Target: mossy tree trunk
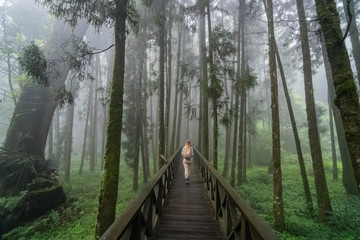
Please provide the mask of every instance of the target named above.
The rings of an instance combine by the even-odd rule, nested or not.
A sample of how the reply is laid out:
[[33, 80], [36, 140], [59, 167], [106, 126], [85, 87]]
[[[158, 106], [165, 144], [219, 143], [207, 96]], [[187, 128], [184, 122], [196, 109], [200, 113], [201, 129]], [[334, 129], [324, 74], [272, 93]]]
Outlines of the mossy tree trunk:
[[335, 103], [340, 112], [344, 127], [345, 135], [353, 167], [358, 190], [359, 190], [360, 186], [360, 110], [359, 97], [356, 86], [347, 51], [340, 26], [340, 22], [339, 15], [337, 11], [335, 1], [331, 0], [316, 0], [316, 7], [318, 18], [324, 38], [329, 61], [330, 62], [334, 86], [336, 94]]
[[346, 141], [343, 123], [342, 121], [340, 112], [336, 106], [334, 102], [335, 97], [335, 91], [333, 83], [330, 63], [327, 54], [324, 40], [321, 34], [322, 51], [324, 62], [325, 70], [328, 86], [329, 101], [331, 105], [332, 111], [334, 118], [339, 146], [341, 161], [343, 167], [342, 176], [342, 181], [346, 191], [350, 195], [359, 195], [359, 190], [358, 190], [350, 157], [348, 147]]
[[[63, 87], [67, 76], [69, 72], [69, 66], [64, 62], [57, 62], [51, 67], [57, 71], [52, 71], [48, 77], [49, 81], [49, 87], [45, 87], [34, 84], [30, 84], [23, 89], [15, 108], [7, 133], [4, 144], [6, 150], [1, 151], [0, 164], [0, 197], [11, 195], [15, 195], [21, 192], [26, 193], [20, 199], [16, 208], [10, 211], [1, 207], [0, 213], [4, 214], [4, 220], [0, 222], [0, 231], [4, 232], [26, 221], [34, 219], [49, 210], [54, 208], [65, 201], [65, 195], [62, 188], [59, 184], [54, 175], [49, 163], [44, 157], [47, 137], [56, 106], [54, 99], [55, 95], [52, 89]], [[73, 32], [73, 29], [66, 25], [60, 20], [55, 24], [53, 34], [49, 41], [49, 45], [51, 45], [51, 52], [46, 57], [50, 59], [56, 59], [60, 58], [60, 46]], [[82, 38], [87, 30], [86, 22], [81, 22], [73, 33]]]
[[99, 202], [97, 216], [97, 220], [95, 232], [95, 239], [98, 239], [109, 227], [115, 219], [116, 206], [118, 191], [119, 172], [120, 162], [121, 138], [122, 127], [123, 107], [124, 80], [125, 60], [126, 25], [128, 0], [120, 0], [116, 1], [115, 28], [115, 52], [113, 74], [113, 78], [111, 86], [109, 113], [109, 119], [107, 131], [107, 137], [105, 153], [105, 160], [104, 171], [99, 196]]

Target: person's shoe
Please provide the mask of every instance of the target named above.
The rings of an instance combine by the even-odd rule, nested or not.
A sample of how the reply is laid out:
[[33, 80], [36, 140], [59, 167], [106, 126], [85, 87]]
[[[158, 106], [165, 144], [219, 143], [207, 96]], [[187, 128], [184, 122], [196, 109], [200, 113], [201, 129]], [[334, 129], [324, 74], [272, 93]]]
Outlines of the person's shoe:
[[188, 184], [189, 184], [189, 179], [186, 179], [185, 183]]

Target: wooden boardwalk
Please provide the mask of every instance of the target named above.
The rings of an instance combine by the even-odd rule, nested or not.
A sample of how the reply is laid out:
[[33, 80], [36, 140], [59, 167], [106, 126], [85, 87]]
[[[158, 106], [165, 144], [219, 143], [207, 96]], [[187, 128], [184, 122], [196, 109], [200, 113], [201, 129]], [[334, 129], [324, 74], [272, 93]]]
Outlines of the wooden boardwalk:
[[166, 240], [216, 240], [225, 239], [220, 227], [219, 222], [214, 219], [215, 213], [210, 201], [207, 196], [202, 183], [198, 175], [197, 168], [196, 166], [192, 166], [192, 171], [190, 177], [190, 182], [187, 186], [184, 179], [184, 170], [182, 162], [180, 160], [172, 185], [164, 206], [163, 213], [158, 222], [151, 240]]

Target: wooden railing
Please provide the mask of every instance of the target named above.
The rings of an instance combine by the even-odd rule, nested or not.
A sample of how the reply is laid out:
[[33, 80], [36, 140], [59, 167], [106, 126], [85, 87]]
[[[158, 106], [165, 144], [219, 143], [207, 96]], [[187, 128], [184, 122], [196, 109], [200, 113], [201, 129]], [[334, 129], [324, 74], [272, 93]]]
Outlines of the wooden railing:
[[109, 228], [100, 238], [103, 240], [127, 239], [132, 240], [137, 240], [148, 239], [152, 234], [157, 221], [162, 212], [165, 198], [167, 195], [175, 171], [176, 163], [181, 157], [181, 152], [180, 149], [167, 162], [144, 188], [139, 195], [133, 202], [131, 202], [125, 211]]
[[209, 197], [215, 210], [215, 216], [219, 221], [222, 226], [226, 239], [239, 239], [243, 240], [251, 239], [278, 240], [279, 238], [275, 233], [256, 213], [240, 196], [230, 185], [195, 148], [195, 155], [194, 160], [196, 164], [198, 164], [200, 173]]

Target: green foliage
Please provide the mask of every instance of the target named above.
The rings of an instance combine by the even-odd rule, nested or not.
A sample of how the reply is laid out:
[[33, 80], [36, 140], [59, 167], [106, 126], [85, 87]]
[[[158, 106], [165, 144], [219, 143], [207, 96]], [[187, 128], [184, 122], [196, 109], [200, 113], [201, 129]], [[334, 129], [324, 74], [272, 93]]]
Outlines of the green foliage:
[[357, 196], [348, 196], [343, 203], [336, 203], [334, 209], [336, 210], [330, 215], [329, 219], [329, 223], [332, 227], [338, 231], [346, 231], [351, 233], [355, 236], [359, 236], [360, 234], [360, 198]]
[[[67, 203], [43, 216], [20, 227], [15, 228], [10, 232], [1, 236], [3, 240], [36, 240], [40, 239], [63, 240], [79, 239], [84, 240], [93, 240], [98, 202], [98, 195], [101, 179], [101, 173], [99, 170], [92, 174], [89, 170], [78, 176], [78, 168], [80, 164], [80, 159], [73, 157], [71, 177], [69, 182], [64, 181], [64, 175], [60, 174], [59, 178], [67, 196]], [[121, 159], [121, 172], [119, 180], [119, 189], [117, 205], [117, 216], [122, 213], [132, 199], [134, 198], [135, 194], [132, 190], [132, 172]], [[0, 204], [7, 202], [11, 207], [10, 199], [6, 200], [0, 197]], [[11, 202], [15, 202], [16, 199], [12, 199]]]
[[[78, 79], [80, 81], [87, 79], [93, 80], [95, 78], [87, 71], [87, 67], [91, 64], [94, 49], [89, 46], [89, 45], [76, 35], [72, 34], [69, 39], [68, 39], [62, 44], [61, 48], [64, 59], [69, 66], [72, 73], [74, 79]], [[55, 63], [60, 60], [54, 60]]]
[[73, 98], [72, 93], [66, 90], [65, 87], [60, 87], [52, 90], [55, 92], [55, 97], [54, 101], [58, 103], [60, 107], [62, 107], [67, 103], [73, 103]]
[[39, 84], [44, 86], [48, 86], [47, 67], [47, 65], [44, 54], [37, 45], [33, 42], [31, 44], [23, 48], [22, 52], [20, 54], [19, 58], [19, 62], [23, 69], [30, 78]]
[[232, 33], [228, 30], [224, 28], [220, 27], [217, 26], [212, 30], [209, 42], [210, 46], [213, 50], [216, 55], [221, 61], [226, 62], [226, 58], [234, 53], [236, 49], [235, 48], [233, 44]]
[[[109, 26], [113, 26], [114, 20], [117, 16], [118, 13], [116, 11], [114, 1], [100, 0], [93, 1], [83, 0], [34, 0], [39, 4], [46, 7], [49, 7], [50, 11], [54, 16], [58, 18], [63, 19], [67, 22], [72, 26], [76, 26], [79, 20], [84, 18], [95, 27], [98, 29], [104, 25]], [[135, 1], [130, 0], [128, 5], [127, 14], [127, 18], [129, 26], [133, 29], [137, 29], [138, 19], [139, 17], [136, 11], [135, 6]]]
[[[327, 180], [333, 208], [333, 211], [326, 224], [319, 223], [316, 218], [312, 218], [307, 211], [305, 198], [303, 191], [302, 182], [298, 165], [283, 163], [282, 167], [283, 177], [283, 195], [285, 212], [286, 228], [285, 232], [278, 234], [281, 239], [307, 240], [334, 239], [358, 239], [360, 232], [360, 198], [357, 196], [346, 196], [341, 180], [337, 181]], [[268, 167], [253, 167], [247, 170], [247, 183], [235, 187], [241, 195], [260, 216], [264, 220], [271, 225], [273, 224], [272, 209], [273, 195], [272, 178], [272, 174], [268, 174]], [[310, 189], [316, 212], [316, 198], [314, 176], [308, 177]], [[326, 172], [330, 178], [331, 174], [330, 170]]]

